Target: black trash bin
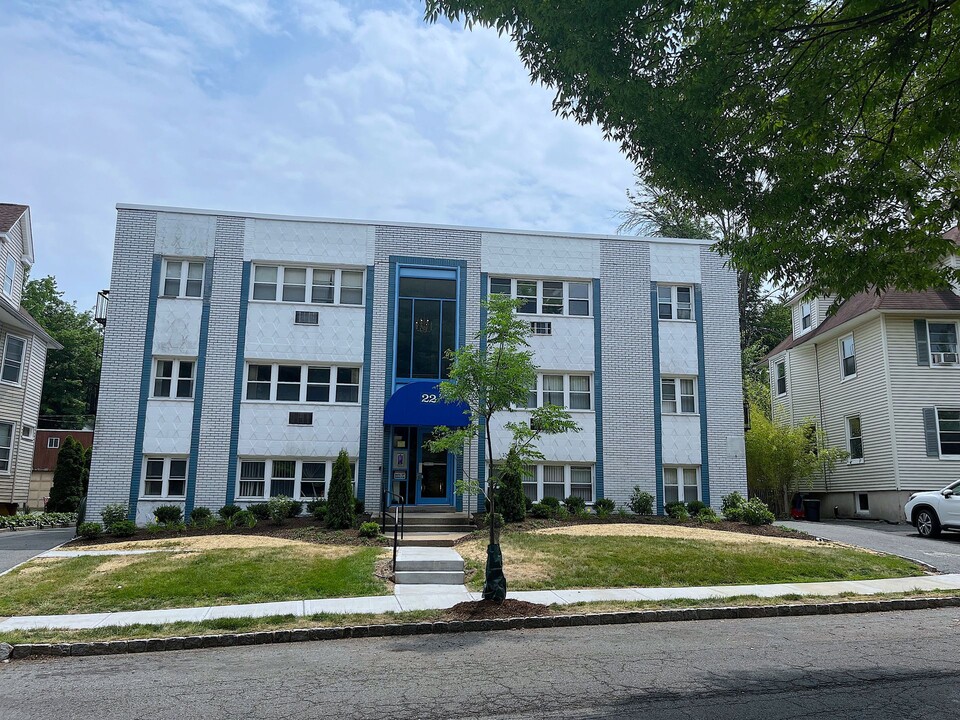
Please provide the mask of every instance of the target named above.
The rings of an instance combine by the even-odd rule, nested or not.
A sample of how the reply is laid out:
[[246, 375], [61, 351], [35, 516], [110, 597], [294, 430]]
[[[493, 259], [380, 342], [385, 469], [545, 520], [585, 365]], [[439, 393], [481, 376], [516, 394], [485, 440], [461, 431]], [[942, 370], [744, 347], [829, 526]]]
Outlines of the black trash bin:
[[806, 520], [814, 522], [820, 522], [820, 507], [821, 503], [820, 500], [814, 499], [804, 499], [803, 502], [804, 511]]

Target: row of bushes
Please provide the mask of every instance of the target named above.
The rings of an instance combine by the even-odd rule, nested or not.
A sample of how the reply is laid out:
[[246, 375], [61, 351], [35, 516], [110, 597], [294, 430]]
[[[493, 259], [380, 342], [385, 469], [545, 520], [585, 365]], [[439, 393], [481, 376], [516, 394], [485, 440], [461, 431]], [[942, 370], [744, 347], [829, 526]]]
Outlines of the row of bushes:
[[73, 525], [77, 520], [77, 514], [72, 512], [35, 512], [33, 513], [23, 513], [6, 516], [0, 516], [0, 529], [37, 527], [55, 525]]

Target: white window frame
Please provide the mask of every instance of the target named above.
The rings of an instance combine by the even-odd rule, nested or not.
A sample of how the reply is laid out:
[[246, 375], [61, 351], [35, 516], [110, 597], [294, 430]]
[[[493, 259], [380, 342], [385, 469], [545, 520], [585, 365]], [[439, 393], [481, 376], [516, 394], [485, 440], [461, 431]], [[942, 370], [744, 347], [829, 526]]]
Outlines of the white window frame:
[[[661, 414], [666, 415], [672, 415], [695, 416], [699, 414], [698, 379], [696, 376], [672, 376], [670, 377], [661, 377]], [[692, 394], [693, 402], [693, 410], [689, 411], [682, 410], [682, 398], [691, 396], [681, 394], [682, 384], [683, 380], [691, 381], [693, 385], [693, 390]], [[664, 383], [672, 383], [674, 387], [674, 393], [676, 408], [673, 412], [665, 409], [667, 401], [664, 400], [663, 387]]]
[[48, 437], [47, 440], [47, 446], [46, 444], [47, 449], [59, 449], [61, 443], [59, 437]]
[[[808, 301], [806, 302], [802, 302], [799, 307], [800, 321], [800, 334], [805, 334], [813, 329], [813, 301]], [[804, 324], [805, 320], [807, 324]]]
[[13, 456], [13, 452], [15, 440], [16, 423], [12, 422], [0, 422], [0, 426], [9, 426], [9, 446], [0, 446], [0, 453], [5, 450], [7, 455], [5, 462], [0, 456], [0, 476], [8, 476], [12, 474]]
[[[657, 318], [658, 322], [696, 322], [695, 293], [694, 285], [684, 284], [657, 283]], [[681, 310], [678, 295], [678, 289], [686, 289], [689, 293], [689, 318], [684, 318], [680, 317]], [[662, 305], [667, 305], [669, 301], [670, 309], [670, 318], [660, 317], [660, 309]], [[670, 297], [668, 301], [660, 291], [669, 289]]]
[[8, 256], [5, 267], [3, 285], [3, 293], [12, 299], [14, 295], [14, 286], [16, 279], [16, 266], [17, 260], [12, 254]]
[[[11, 333], [8, 333], [4, 338], [3, 345], [2, 362], [0, 362], [0, 382], [13, 386], [21, 386], [23, 381], [24, 371], [28, 346], [28, 339]], [[22, 342], [22, 346], [19, 360], [15, 362], [19, 364], [17, 379], [15, 381], [3, 379], [2, 375], [8, 360], [9, 341], [12, 339]]]
[[[838, 339], [838, 348], [840, 368], [840, 377], [842, 382], [856, 378], [858, 373], [856, 355], [856, 346], [854, 333], [850, 333]], [[853, 373], [847, 374], [844, 362], [848, 357], [853, 360], [854, 368]], [[848, 339], [851, 343], [852, 353], [849, 357], [844, 355], [844, 344]]]
[[[144, 454], [143, 459], [143, 465], [141, 473], [140, 494], [140, 499], [145, 501], [170, 500], [184, 500], [186, 496], [189, 472], [189, 457], [185, 455], [178, 455]], [[150, 461], [162, 461], [163, 465], [162, 476], [162, 489], [160, 495], [146, 495], [147, 472]], [[184, 493], [173, 495], [169, 492], [171, 461], [181, 461], [185, 462], [183, 479], [184, 487]]]
[[[197, 373], [197, 359], [189, 357], [177, 357], [155, 356], [153, 360], [150, 391], [150, 399], [169, 401], [192, 402], [196, 391]], [[171, 362], [172, 366], [170, 382], [170, 395], [156, 395], [156, 384], [158, 379], [158, 367], [160, 362]], [[192, 363], [192, 370], [190, 378], [191, 384], [191, 391], [189, 397], [183, 397], [177, 395], [180, 379], [180, 374], [181, 363]]]
[[[252, 263], [249, 301], [260, 303], [277, 303], [299, 305], [312, 307], [325, 306], [354, 307], [361, 308], [366, 304], [366, 268], [318, 266], [295, 264], [285, 265], [280, 263], [265, 261]], [[304, 300], [284, 300], [283, 295], [286, 273], [291, 270], [305, 270]], [[334, 272], [333, 302], [313, 301], [314, 274], [319, 272]], [[273, 298], [255, 298], [257, 268], [276, 268], [277, 274]], [[360, 291], [360, 303], [343, 302], [343, 273], [360, 274], [360, 286], [349, 285], [345, 288]], [[317, 284], [317, 287], [330, 287], [325, 284]], [[299, 282], [290, 284], [300, 286]]]
[[[493, 290], [493, 280], [510, 280], [510, 298], [519, 299], [517, 291], [518, 283], [536, 283], [536, 311], [531, 313], [516, 311], [525, 318], [535, 317], [552, 318], [556, 317], [593, 318], [592, 280], [584, 279], [568, 279], [552, 278], [540, 279], [525, 277], [510, 277], [503, 275], [489, 276], [487, 289], [489, 295], [495, 294]], [[562, 284], [562, 298], [561, 313], [545, 312], [544, 295], [544, 282]], [[582, 298], [571, 297], [570, 285], [587, 285], [587, 298]], [[587, 314], [575, 314], [570, 312], [571, 302], [587, 302]], [[521, 296], [525, 298], [534, 296]]]
[[[672, 465], [668, 464], [663, 466], [663, 478], [662, 482], [663, 490], [663, 501], [665, 506], [670, 503], [666, 500], [667, 472], [671, 470], [676, 471], [678, 502], [688, 503], [701, 500], [702, 494], [702, 488], [701, 467], [693, 465]], [[694, 470], [696, 474], [696, 479], [697, 497], [688, 499], [685, 495], [684, 470]]]
[[[202, 258], [188, 257], [163, 257], [162, 270], [160, 281], [161, 286], [159, 289], [161, 298], [197, 300], [202, 300], [204, 291], [206, 268], [206, 260]], [[181, 271], [178, 281], [178, 290], [175, 295], [165, 293], [168, 276], [168, 267], [169, 263], [180, 263]], [[190, 265], [201, 265], [200, 280], [200, 295], [187, 295], [186, 291], [189, 278]]]
[[[595, 389], [593, 372], [580, 372], [542, 371], [537, 373], [536, 388], [531, 390], [531, 394], [536, 396], [536, 405], [527, 404], [526, 409], [532, 409], [544, 406], [544, 376], [559, 376], [563, 378], [563, 407], [572, 413], [590, 413], [595, 412]], [[589, 408], [571, 408], [571, 377], [587, 377], [589, 384]], [[573, 391], [577, 394], [585, 394], [579, 391]]]
[[536, 499], [532, 502], [541, 502], [544, 498], [544, 467], [558, 467], [563, 469], [563, 496], [561, 502], [572, 494], [572, 478], [574, 469], [590, 469], [590, 499], [584, 501], [591, 506], [596, 500], [596, 477], [595, 464], [590, 462], [571, 462], [567, 463], [544, 461], [546, 462], [528, 466], [534, 480], [528, 479], [532, 476], [523, 476], [522, 485], [536, 485]]
[[[235, 491], [235, 497], [236, 501], [259, 502], [264, 502], [269, 500], [271, 496], [274, 462], [295, 462], [294, 490], [293, 499], [306, 502], [314, 499], [314, 496], [302, 496], [303, 463], [325, 464], [324, 487], [324, 492], [320, 499], [327, 499], [332, 479], [333, 467], [337, 458], [303, 458], [281, 457], [241, 456], [238, 459], [238, 468]], [[241, 481], [241, 467], [244, 462], [256, 463], [260, 462], [264, 463], [264, 495], [240, 495]], [[350, 462], [353, 473], [354, 490], [356, 491], [358, 479], [358, 460], [351, 456]]]
[[[347, 364], [338, 365], [322, 363], [313, 363], [266, 361], [251, 360], [246, 363], [243, 391], [243, 402], [254, 403], [273, 403], [307, 405], [332, 405], [355, 406], [359, 405], [362, 397], [362, 389], [363, 377], [362, 366]], [[299, 395], [297, 400], [277, 400], [277, 388], [279, 380], [279, 369], [282, 366], [300, 367]], [[269, 399], [251, 399], [247, 398], [251, 366], [271, 366], [270, 393]], [[329, 393], [327, 401], [313, 400], [307, 401], [309, 369], [330, 369]], [[356, 387], [357, 401], [340, 401], [336, 400], [339, 387]], [[339, 370], [354, 370], [357, 374], [358, 383], [340, 383], [339, 378]]]
[[[926, 322], [928, 349], [930, 356], [930, 367], [956, 367], [960, 366], [960, 323], [947, 319], [927, 319]], [[955, 336], [957, 339], [957, 345], [954, 352], [958, 354], [958, 362], [934, 362], [933, 342], [930, 333], [930, 327], [932, 324], [945, 325], [953, 325], [955, 329]]]
[[[789, 387], [788, 385], [787, 366], [786, 359], [775, 361], [774, 366], [774, 387], [778, 398], [787, 397]], [[784, 389], [782, 393], [779, 389], [780, 369], [782, 367], [783, 371]]]
[[[845, 416], [844, 421], [845, 431], [847, 443], [847, 449], [850, 455], [847, 462], [848, 465], [861, 464], [865, 462], [865, 453], [863, 443], [863, 434], [862, 419], [859, 414]], [[857, 458], [853, 456], [852, 443], [855, 438], [860, 440], [861, 457]], [[852, 434], [850, 422], [852, 419], [856, 419], [861, 427], [859, 429], [860, 433], [858, 436]]]
[[[869, 507], [869, 493], [865, 492], [855, 492], [855, 512], [859, 515], [869, 515], [870, 512]], [[860, 501], [862, 497], [867, 499], [867, 507], [863, 508]]]
[[960, 460], [960, 454], [953, 455], [943, 454], [942, 449], [943, 442], [941, 438], [942, 434], [941, 428], [940, 411], [955, 412], [960, 412], [960, 407], [943, 407], [937, 406], [935, 409], [935, 413], [937, 428], [938, 451], [940, 459], [955, 461]]

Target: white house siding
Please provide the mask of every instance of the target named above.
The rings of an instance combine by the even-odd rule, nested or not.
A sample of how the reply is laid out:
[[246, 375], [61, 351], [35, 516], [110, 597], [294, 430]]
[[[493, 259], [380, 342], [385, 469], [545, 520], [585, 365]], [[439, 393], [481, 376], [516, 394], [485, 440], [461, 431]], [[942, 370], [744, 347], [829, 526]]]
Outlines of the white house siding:
[[[252, 363], [257, 360], [322, 361], [332, 363], [361, 364], [363, 359], [365, 307], [315, 305], [308, 308], [299, 304], [250, 300], [247, 311], [247, 330], [245, 338], [245, 358]], [[294, 322], [296, 310], [306, 309], [319, 314], [319, 325], [298, 325]]]
[[[573, 419], [581, 428], [580, 432], [551, 436], [545, 436], [538, 442], [538, 448], [545, 456], [548, 462], [573, 462], [594, 464], [596, 460], [596, 432], [595, 415], [591, 412], [575, 411], [571, 413]], [[525, 411], [518, 411], [504, 414], [499, 418], [495, 418], [491, 436], [495, 454], [502, 455], [509, 446], [512, 435], [503, 425], [507, 422], [529, 422], [530, 413]]]
[[938, 489], [960, 478], [960, 461], [935, 458], [926, 456], [922, 408], [947, 405], [955, 407], [960, 404], [960, 367], [918, 367], [913, 322], [915, 318], [936, 319], [936, 315], [909, 315], [885, 314], [891, 377], [892, 402], [895, 421], [901, 490], [905, 493]]
[[194, 411], [194, 401], [181, 399], [152, 399], [147, 402], [144, 430], [143, 455], [153, 454], [188, 455], [191, 450], [191, 433]]
[[199, 351], [200, 327], [203, 301], [199, 298], [157, 298], [155, 328], [153, 346], [153, 355], [159, 357], [173, 357], [196, 358]]
[[23, 263], [24, 248], [23, 241], [23, 230], [22, 225], [24, 221], [22, 217], [21, 220], [14, 224], [7, 233], [7, 240], [0, 245], [0, 275], [5, 271], [7, 260], [11, 256], [15, 261], [15, 274], [11, 296], [9, 298], [13, 304], [19, 306], [22, 300], [22, 293], [26, 269]]
[[[781, 423], [792, 424], [793, 420], [793, 414], [789, 381], [790, 375], [790, 351], [784, 351], [770, 358], [768, 364], [768, 370], [771, 392], [771, 413], [774, 420]], [[787, 375], [787, 393], [781, 397], [777, 393], [777, 380], [776, 367], [780, 362], [784, 363]]]
[[791, 421], [795, 424], [799, 424], [809, 420], [820, 423], [820, 399], [817, 392], [817, 380], [818, 372], [816, 351], [814, 343], [808, 342], [789, 350], [788, 375], [788, 393], [790, 397]]
[[544, 370], [593, 372], [595, 368], [594, 325], [593, 318], [556, 316], [530, 316], [531, 321], [545, 320], [552, 324], [552, 334], [548, 336], [530, 336], [528, 340], [530, 348], [534, 353], [535, 362]]
[[335, 458], [341, 449], [346, 449], [350, 458], [356, 458], [359, 452], [360, 424], [360, 407], [356, 405], [335, 405], [313, 408], [314, 422], [312, 426], [289, 426], [288, 413], [292, 411], [303, 411], [304, 405], [297, 403], [271, 403], [245, 402], [241, 404], [238, 456], [243, 457], [298, 458]]

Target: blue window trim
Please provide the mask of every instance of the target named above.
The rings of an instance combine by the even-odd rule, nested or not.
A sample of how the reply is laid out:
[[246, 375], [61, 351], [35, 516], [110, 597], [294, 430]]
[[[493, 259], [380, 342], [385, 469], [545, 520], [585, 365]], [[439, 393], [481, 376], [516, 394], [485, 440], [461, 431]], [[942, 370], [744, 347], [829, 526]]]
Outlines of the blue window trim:
[[[480, 291], [481, 304], [480, 309], [480, 352], [485, 354], [487, 347], [486, 336], [482, 332], [486, 329], [487, 321], [487, 310], [484, 304], [488, 298], [488, 273], [481, 272], [480, 277], [481, 286]], [[485, 466], [486, 458], [485, 454], [486, 436], [485, 421], [482, 417], [479, 421], [478, 446], [478, 477], [481, 487], [485, 487]], [[485, 497], [478, 493], [477, 500], [477, 512], [485, 512]]]
[[599, 279], [593, 279], [593, 299], [594, 331], [594, 404], [596, 424], [595, 492], [595, 500], [604, 497], [603, 429], [602, 396], [602, 356], [601, 333], [601, 288]]
[[694, 287], [694, 295], [697, 331], [698, 371], [698, 394], [700, 421], [701, 455], [701, 501], [710, 506], [710, 473], [708, 447], [708, 427], [705, 364], [705, 352], [702, 292], [701, 285], [697, 283]]
[[656, 497], [656, 511], [658, 515], [663, 515], [664, 508], [662, 441], [661, 392], [658, 303], [657, 282], [651, 282], [651, 336], [653, 387], [654, 438], [655, 473]]
[[230, 436], [230, 447], [228, 461], [225, 504], [230, 505], [234, 503], [237, 471], [240, 415], [245, 356], [245, 333], [246, 329], [251, 270], [251, 261], [245, 261], [242, 266], [235, 366], [234, 389]]
[[374, 274], [375, 267], [371, 265], [366, 268], [364, 345], [361, 400], [360, 439], [358, 459], [358, 468], [357, 497], [365, 501], [369, 419], [369, 394], [371, 367], [373, 318]]
[[141, 371], [141, 380], [134, 443], [133, 460], [128, 501], [128, 519], [135, 521], [136, 517], [142, 470], [145, 420], [152, 370], [153, 344], [162, 260], [162, 255], [153, 255]]
[[202, 414], [206, 357], [209, 329], [210, 301], [213, 281], [214, 257], [206, 257], [204, 268], [204, 280], [200, 332], [194, 391], [194, 403], [191, 436], [190, 454], [188, 464], [187, 482], [184, 515], [185, 520], [189, 521], [195, 502], [195, 496]]

